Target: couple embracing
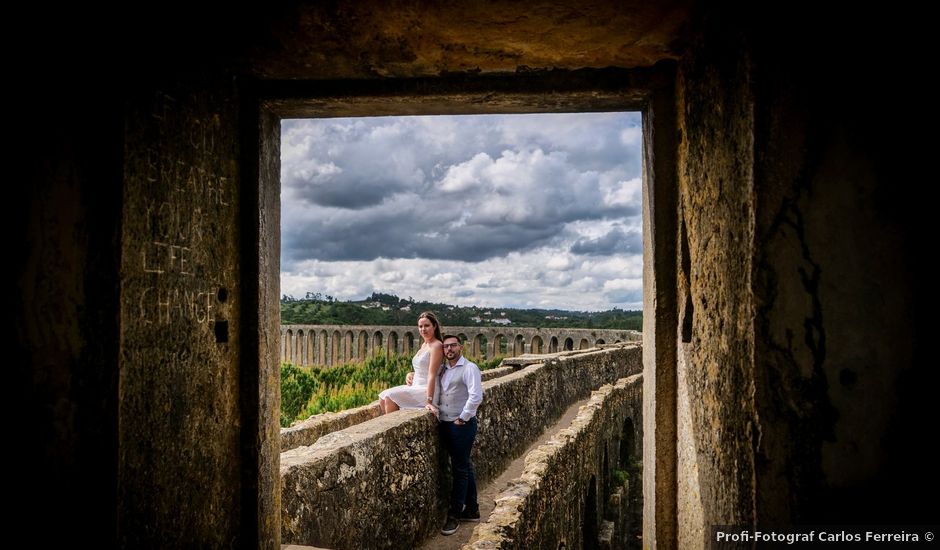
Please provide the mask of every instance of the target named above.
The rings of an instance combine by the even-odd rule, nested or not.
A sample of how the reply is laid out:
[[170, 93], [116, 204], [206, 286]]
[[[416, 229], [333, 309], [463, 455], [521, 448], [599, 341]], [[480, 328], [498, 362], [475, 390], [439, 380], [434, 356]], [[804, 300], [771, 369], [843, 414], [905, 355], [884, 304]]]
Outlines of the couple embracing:
[[470, 453], [477, 431], [476, 409], [484, 398], [479, 367], [462, 356], [462, 344], [458, 336], [448, 334], [442, 335], [439, 322], [432, 312], [423, 312], [418, 317], [418, 330], [424, 342], [412, 360], [414, 370], [406, 377], [406, 385], [393, 387], [380, 393], [380, 401], [383, 412], [388, 413], [403, 408], [414, 409], [425, 408], [433, 412], [439, 419], [439, 432], [443, 445], [450, 457], [453, 481], [448, 517], [441, 531], [445, 536], [455, 533], [461, 521], [480, 521], [474, 469], [470, 459]]

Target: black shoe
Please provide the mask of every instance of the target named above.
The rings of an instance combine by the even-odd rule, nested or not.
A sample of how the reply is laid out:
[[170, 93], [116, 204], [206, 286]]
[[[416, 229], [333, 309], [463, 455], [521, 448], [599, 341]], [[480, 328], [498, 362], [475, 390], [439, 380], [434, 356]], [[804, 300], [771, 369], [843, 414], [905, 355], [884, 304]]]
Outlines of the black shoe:
[[451, 517], [449, 516], [441, 530], [442, 535], [451, 535], [455, 533], [459, 527], [459, 523], [457, 518]]
[[469, 511], [465, 508], [458, 516], [458, 520], [461, 522], [480, 522], [480, 515], [479, 510], [473, 511]]

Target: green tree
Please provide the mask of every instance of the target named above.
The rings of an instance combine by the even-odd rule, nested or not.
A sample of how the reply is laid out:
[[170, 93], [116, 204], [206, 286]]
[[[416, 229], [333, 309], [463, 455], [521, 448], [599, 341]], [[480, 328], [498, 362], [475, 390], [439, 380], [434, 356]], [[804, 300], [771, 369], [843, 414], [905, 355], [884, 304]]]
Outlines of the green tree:
[[281, 363], [281, 406], [280, 423], [282, 427], [287, 427], [295, 419], [314, 393], [317, 387], [317, 383], [314, 377], [306, 370], [289, 363]]

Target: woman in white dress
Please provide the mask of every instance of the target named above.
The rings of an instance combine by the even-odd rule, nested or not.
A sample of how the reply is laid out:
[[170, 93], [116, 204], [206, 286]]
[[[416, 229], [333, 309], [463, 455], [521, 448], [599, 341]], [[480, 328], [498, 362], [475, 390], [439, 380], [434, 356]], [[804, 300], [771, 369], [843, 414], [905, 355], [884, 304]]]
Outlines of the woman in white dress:
[[423, 344], [417, 352], [412, 361], [414, 371], [406, 379], [406, 384], [387, 389], [380, 393], [380, 403], [383, 413], [388, 413], [401, 409], [418, 409], [433, 401], [437, 387], [437, 375], [443, 359], [442, 335], [439, 322], [434, 313], [430, 312], [424, 312], [419, 315], [417, 324], [419, 333], [423, 340]]

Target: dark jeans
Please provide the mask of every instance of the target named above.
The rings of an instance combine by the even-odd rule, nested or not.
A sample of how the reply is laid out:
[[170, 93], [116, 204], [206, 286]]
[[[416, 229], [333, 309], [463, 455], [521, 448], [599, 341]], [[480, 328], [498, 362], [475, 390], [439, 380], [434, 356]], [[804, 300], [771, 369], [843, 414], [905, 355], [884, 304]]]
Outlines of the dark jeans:
[[477, 431], [477, 420], [474, 415], [465, 425], [457, 425], [453, 422], [440, 422], [439, 429], [443, 444], [450, 457], [452, 470], [453, 483], [449, 514], [453, 517], [458, 517], [465, 504], [468, 512], [478, 512], [477, 491], [474, 468], [470, 460], [470, 453]]

